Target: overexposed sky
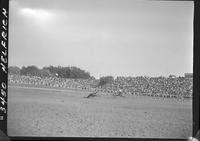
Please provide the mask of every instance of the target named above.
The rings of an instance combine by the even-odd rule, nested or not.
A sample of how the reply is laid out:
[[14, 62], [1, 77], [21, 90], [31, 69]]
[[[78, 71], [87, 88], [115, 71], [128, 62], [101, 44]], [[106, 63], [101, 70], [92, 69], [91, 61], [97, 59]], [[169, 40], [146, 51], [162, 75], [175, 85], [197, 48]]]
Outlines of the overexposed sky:
[[31, 65], [35, 65], [40, 67], [52, 65], [57, 66], [76, 66], [89, 72], [97, 78], [101, 76], [109, 75], [118, 76], [139, 76], [143, 75], [152, 76], [167, 76], [170, 74], [181, 76], [188, 72], [192, 72], [193, 64], [193, 14], [194, 6], [192, 1], [144, 1], [130, 0], [10, 0], [9, 7], [9, 66], [16, 65], [20, 67]]

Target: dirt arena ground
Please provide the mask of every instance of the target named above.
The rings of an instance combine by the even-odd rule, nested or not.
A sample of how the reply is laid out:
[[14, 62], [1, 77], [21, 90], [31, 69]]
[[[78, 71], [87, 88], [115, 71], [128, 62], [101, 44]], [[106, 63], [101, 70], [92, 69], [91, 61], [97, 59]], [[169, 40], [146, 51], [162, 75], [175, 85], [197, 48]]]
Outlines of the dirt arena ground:
[[119, 137], [142, 138], [189, 138], [192, 134], [192, 100], [179, 101], [174, 99], [162, 98], [156, 98], [137, 96], [131, 96], [123, 98], [122, 97], [100, 96], [88, 99], [83, 97], [89, 94], [88, 92], [69, 90], [65, 90], [42, 88], [26, 88], [9, 86], [8, 91], [8, 136], [26, 136], [71, 137]]

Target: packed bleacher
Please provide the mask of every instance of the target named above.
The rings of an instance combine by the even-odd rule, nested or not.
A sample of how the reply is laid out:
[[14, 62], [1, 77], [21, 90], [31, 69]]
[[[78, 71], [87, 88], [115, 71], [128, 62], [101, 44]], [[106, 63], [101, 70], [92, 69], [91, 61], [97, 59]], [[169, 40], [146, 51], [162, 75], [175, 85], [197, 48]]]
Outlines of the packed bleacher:
[[110, 83], [103, 86], [103, 89], [106, 89], [107, 92], [116, 93], [121, 89], [124, 94], [135, 95], [141, 95], [146, 96], [144, 95], [150, 96], [169, 97], [176, 97], [174, 98], [180, 97], [178, 98], [185, 97], [192, 97], [192, 88], [193, 84], [192, 78], [176, 77], [178, 78], [160, 77], [118, 77], [112, 82], [114, 83]]
[[43, 77], [33, 76], [17, 75], [13, 75], [9, 74], [8, 78], [8, 82], [10, 85], [17, 84], [22, 84], [36, 86], [44, 86], [56, 88], [57, 87], [65, 88], [76, 89], [80, 89], [91, 90], [95, 80], [89, 79], [68, 79], [64, 78], [50, 77]]
[[193, 82], [192, 78], [180, 77], [142, 77], [144, 76], [138, 77], [118, 77], [113, 80], [113, 81], [102, 86], [98, 86], [99, 80], [93, 79], [73, 79], [67, 78], [49, 77], [27, 76], [23, 75], [9, 74], [8, 78], [8, 82], [10, 85], [17, 84], [23, 84], [37, 86], [58, 87], [64, 88], [75, 89], [92, 91], [95, 89], [101, 92], [104, 92], [108, 94], [116, 94], [120, 92], [121, 90], [124, 95], [136, 95], [162, 97], [181, 98], [192, 97], [192, 90]]

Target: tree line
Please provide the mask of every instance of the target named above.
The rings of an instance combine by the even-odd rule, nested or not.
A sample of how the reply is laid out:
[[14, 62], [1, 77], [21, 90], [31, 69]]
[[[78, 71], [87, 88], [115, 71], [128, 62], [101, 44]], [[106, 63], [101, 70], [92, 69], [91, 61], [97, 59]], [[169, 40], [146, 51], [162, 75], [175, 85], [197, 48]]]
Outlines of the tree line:
[[[86, 71], [74, 66], [65, 67], [57, 66], [59, 67], [52, 66], [44, 67], [41, 69], [33, 65], [29, 66], [26, 67], [24, 66], [21, 68], [20, 68], [16, 66], [10, 66], [8, 69], [9, 74], [22, 75], [30, 76], [47, 77], [53, 77], [64, 78], [81, 79], [95, 79], [95, 77], [91, 76], [89, 72]], [[104, 76], [99, 79], [99, 81], [98, 86], [102, 86], [115, 80], [113, 76]]]
[[16, 66], [11, 66], [8, 68], [9, 74], [26, 75], [31, 76], [48, 77], [68, 78], [81, 79], [86, 79], [93, 78], [90, 74], [90, 73], [77, 67], [73, 66], [66, 67], [56, 66], [58, 67], [52, 66], [44, 67], [41, 69], [33, 65], [29, 66], [26, 67], [24, 66], [21, 68], [20, 68]]

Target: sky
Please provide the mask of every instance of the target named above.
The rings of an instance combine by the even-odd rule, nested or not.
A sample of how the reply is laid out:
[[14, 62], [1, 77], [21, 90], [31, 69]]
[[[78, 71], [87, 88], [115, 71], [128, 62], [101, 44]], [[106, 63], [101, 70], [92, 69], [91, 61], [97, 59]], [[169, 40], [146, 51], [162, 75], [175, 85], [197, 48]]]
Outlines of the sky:
[[184, 74], [193, 72], [193, 17], [194, 3], [191, 1], [161, 1], [129, 0], [10, 0], [9, 7], [9, 66], [23, 66], [34, 65], [40, 68], [51, 65], [56, 66], [76, 66], [89, 72], [93, 76], [97, 78], [108, 75], [117, 76], [168, 76], [171, 74], [178, 76], [183, 76]]

